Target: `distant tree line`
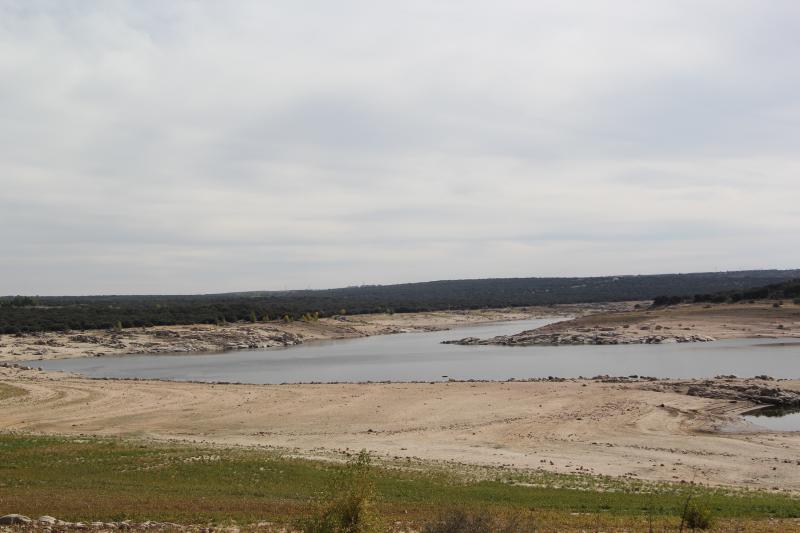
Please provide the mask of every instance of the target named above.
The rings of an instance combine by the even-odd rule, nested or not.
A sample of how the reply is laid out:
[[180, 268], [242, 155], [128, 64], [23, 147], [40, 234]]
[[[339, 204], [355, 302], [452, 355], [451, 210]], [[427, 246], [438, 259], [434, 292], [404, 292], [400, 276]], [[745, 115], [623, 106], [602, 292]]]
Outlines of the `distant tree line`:
[[21, 296], [17, 296], [0, 298], [0, 308], [21, 307], [28, 307], [37, 305], [37, 299], [33, 297], [27, 296]]
[[709, 293], [696, 294], [692, 296], [661, 295], [653, 299], [653, 307], [676, 305], [682, 303], [734, 303], [742, 301], [759, 300], [767, 299], [772, 300], [782, 300], [786, 299], [797, 300], [800, 296], [800, 278], [784, 282], [771, 284], [764, 286], [739, 290], [732, 290]]
[[96, 296], [17, 296], [0, 298], [0, 333], [11, 333], [62, 330], [104, 329], [181, 324], [222, 324], [241, 321], [256, 322], [271, 320], [310, 320], [338, 314], [357, 314], [381, 312], [409, 312], [612, 301], [649, 300], [659, 297], [693, 299], [695, 295], [715, 294], [724, 291], [734, 294], [750, 294], [754, 287], [800, 278], [800, 270], [786, 271], [766, 270], [761, 271], [574, 278], [516, 278], [439, 281], [409, 284], [364, 286], [322, 290], [251, 292], [208, 295]]

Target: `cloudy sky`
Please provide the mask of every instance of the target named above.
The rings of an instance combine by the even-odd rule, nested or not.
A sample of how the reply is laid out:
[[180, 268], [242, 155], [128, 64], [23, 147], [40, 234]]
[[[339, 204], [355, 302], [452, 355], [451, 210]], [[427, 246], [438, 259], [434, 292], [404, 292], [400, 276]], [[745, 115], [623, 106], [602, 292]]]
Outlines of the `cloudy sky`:
[[592, 275], [799, 267], [800, 259], [800, 2], [790, 1], [415, 1], [70, 1], [0, 0], [0, 294], [175, 293], [322, 287], [473, 277]]

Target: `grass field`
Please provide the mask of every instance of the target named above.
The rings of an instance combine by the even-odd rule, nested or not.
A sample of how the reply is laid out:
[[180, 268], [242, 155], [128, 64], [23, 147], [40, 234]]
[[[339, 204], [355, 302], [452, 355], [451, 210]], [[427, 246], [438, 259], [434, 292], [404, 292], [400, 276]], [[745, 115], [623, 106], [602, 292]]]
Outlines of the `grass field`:
[[[339, 463], [294, 459], [270, 450], [229, 449], [90, 438], [82, 439], [0, 434], [0, 513], [19, 513], [35, 516], [47, 514], [66, 520], [157, 520], [184, 523], [250, 524], [265, 520], [290, 524], [315, 511], [344, 467]], [[651, 520], [655, 531], [676, 531], [681, 511], [690, 490], [695, 500], [710, 509], [716, 519], [717, 531], [800, 531], [800, 500], [774, 493], [716, 490], [703, 487], [649, 484], [579, 476], [435, 465], [397, 463], [378, 463], [372, 470], [377, 508], [389, 524], [419, 525], [437, 516], [443, 509], [454, 508], [486, 511], [499, 515], [524, 513], [538, 524], [537, 531], [647, 530]]]

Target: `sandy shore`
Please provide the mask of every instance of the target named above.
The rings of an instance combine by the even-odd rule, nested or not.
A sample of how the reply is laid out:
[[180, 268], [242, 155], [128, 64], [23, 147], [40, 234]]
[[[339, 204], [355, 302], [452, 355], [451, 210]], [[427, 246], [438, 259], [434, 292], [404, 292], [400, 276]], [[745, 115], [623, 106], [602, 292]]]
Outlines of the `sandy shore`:
[[312, 340], [339, 339], [417, 331], [431, 331], [481, 323], [551, 317], [570, 317], [612, 310], [631, 309], [636, 302], [624, 303], [565, 305], [558, 306], [414, 313], [372, 314], [323, 318], [316, 321], [296, 321], [288, 323], [273, 321], [262, 323], [237, 323], [220, 326], [208, 325], [165, 326], [145, 328], [128, 328], [120, 331], [106, 330], [95, 330], [64, 332], [50, 332], [15, 335], [0, 335], [0, 362], [36, 359], [48, 359], [145, 353], [215, 352], [230, 350], [289, 346]]
[[[555, 472], [589, 473], [662, 481], [694, 481], [722, 485], [800, 491], [800, 433], [720, 432], [718, 428], [735, 423], [738, 414], [753, 405], [749, 402], [691, 396], [670, 387], [668, 382], [646, 383], [607, 383], [589, 380], [570, 380], [562, 382], [519, 382], [290, 385], [220, 385], [150, 381], [92, 380], [56, 373], [0, 367], [0, 413], [0, 425], [4, 430], [78, 435], [88, 434], [286, 448], [304, 456], [323, 457], [336, 450], [365, 448], [390, 457], [410, 457], [485, 465], [509, 465], [521, 468], [541, 468]], [[800, 390], [800, 382], [780, 381], [782, 389]], [[775, 387], [775, 381], [760, 384]]]

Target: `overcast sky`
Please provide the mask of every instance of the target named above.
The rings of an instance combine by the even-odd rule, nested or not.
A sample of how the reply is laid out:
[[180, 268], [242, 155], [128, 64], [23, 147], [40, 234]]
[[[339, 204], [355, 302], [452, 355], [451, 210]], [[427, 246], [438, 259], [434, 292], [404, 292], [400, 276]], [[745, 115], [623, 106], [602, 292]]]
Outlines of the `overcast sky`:
[[784, 1], [414, 1], [74, 1], [0, 0], [0, 294], [184, 293], [339, 286], [474, 277], [595, 275], [800, 267], [800, 1]]

